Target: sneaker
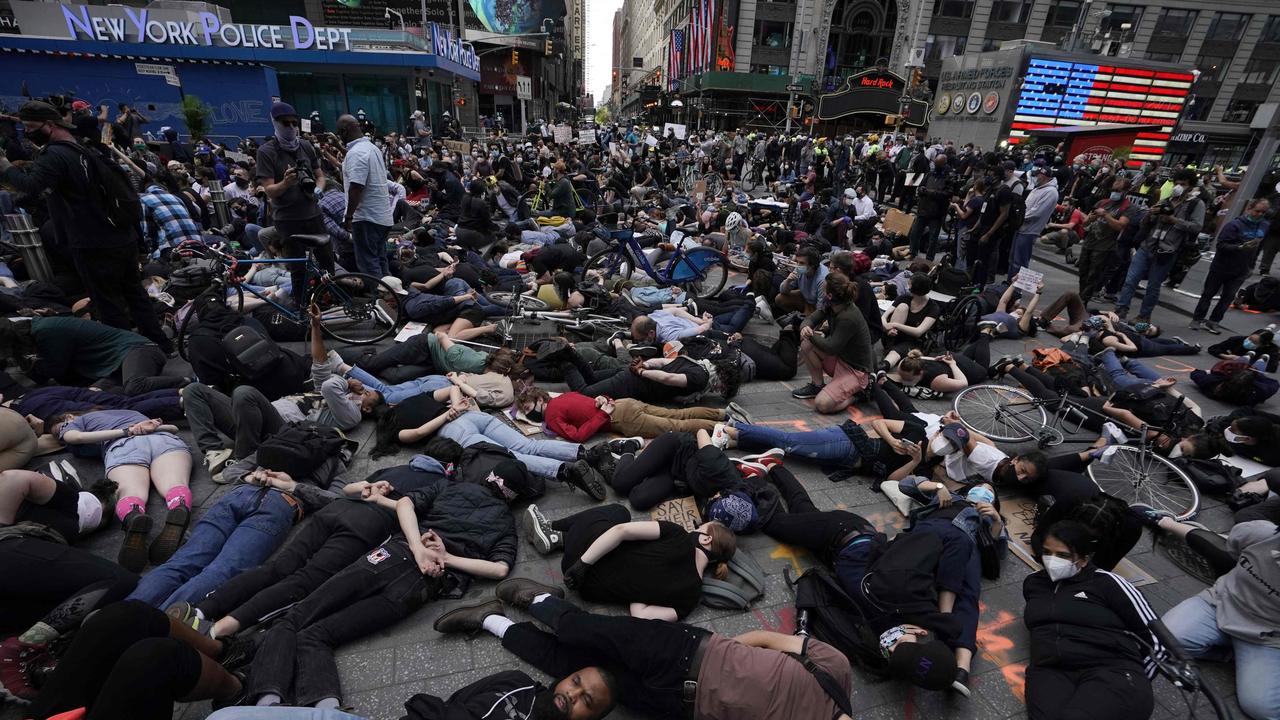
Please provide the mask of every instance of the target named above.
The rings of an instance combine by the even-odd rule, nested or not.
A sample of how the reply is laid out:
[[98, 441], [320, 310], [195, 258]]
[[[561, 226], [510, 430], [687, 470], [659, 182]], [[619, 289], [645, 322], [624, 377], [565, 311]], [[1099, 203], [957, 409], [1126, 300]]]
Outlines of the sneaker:
[[725, 408], [728, 418], [748, 424], [753, 424], [753, 417], [741, 406], [735, 402], [730, 401]]
[[546, 555], [563, 548], [563, 535], [559, 531], [555, 531], [536, 505], [531, 504], [521, 516], [523, 534], [531, 545], [542, 555]]
[[257, 644], [252, 638], [234, 635], [229, 637], [218, 639], [222, 644], [222, 651], [218, 658], [218, 662], [228, 671], [234, 671], [244, 667], [251, 663], [257, 650]]
[[122, 522], [125, 536], [117, 558], [118, 564], [131, 572], [140, 573], [147, 566], [147, 539], [152, 529], [152, 519], [141, 510], [135, 508], [128, 513]]
[[1201, 344], [1195, 343], [1190, 342], [1179, 336], [1172, 336], [1171, 340], [1172, 339], [1181, 343], [1186, 346], [1193, 347], [1198, 351], [1202, 348]]
[[231, 673], [240, 681], [240, 691], [231, 696], [223, 698], [214, 698], [211, 702], [211, 708], [215, 711], [225, 708], [245, 705], [249, 704], [247, 674], [242, 670], [238, 670]]
[[230, 461], [234, 450], [224, 448], [224, 449], [209, 450], [204, 453], [204, 463], [210, 474], [220, 476], [222, 471]]
[[995, 321], [986, 320], [988, 321], [980, 321], [977, 326], [977, 328], [979, 331], [983, 329], [990, 328], [994, 329], [1000, 324]]
[[926, 400], [935, 399], [942, 397], [944, 393], [936, 391], [929, 387], [918, 385], [904, 387], [904, 393], [913, 398]]
[[148, 555], [151, 563], [156, 566], [161, 565], [169, 559], [183, 543], [184, 537], [190, 518], [190, 510], [184, 505], [179, 504], [167, 512], [164, 526], [161, 531], [151, 543], [148, 551]]
[[1254, 369], [1260, 371], [1265, 371], [1270, 362], [1270, 358], [1269, 354], [1262, 354], [1253, 365]]
[[786, 328], [802, 323], [805, 317], [803, 313], [796, 311], [784, 315], [784, 316], [775, 320], [776, 324], [783, 328]]
[[606, 492], [603, 476], [584, 460], [577, 460], [566, 468], [564, 480], [565, 484], [582, 490], [597, 501], [605, 500]]
[[785, 451], [780, 448], [774, 448], [761, 453], [743, 456], [737, 459], [741, 462], [758, 464], [763, 466], [767, 469], [771, 468], [777, 465], [782, 465], [785, 457]]
[[631, 357], [635, 359], [649, 360], [657, 358], [661, 354], [661, 350], [655, 346], [651, 345], [632, 345], [628, 350]]
[[527, 610], [537, 596], [545, 593], [562, 599], [566, 596], [564, 589], [543, 584], [528, 578], [509, 578], [499, 583], [495, 588], [495, 594], [503, 604], [523, 610]]
[[1155, 530], [1159, 530], [1159, 521], [1164, 518], [1176, 520], [1175, 515], [1165, 510], [1155, 508], [1149, 505], [1142, 503], [1134, 503], [1129, 506], [1130, 511], [1145, 525]]
[[190, 602], [180, 602], [165, 608], [165, 614], [174, 620], [199, 632], [205, 633], [213, 625], [207, 622], [199, 611]]
[[445, 613], [434, 622], [433, 629], [441, 633], [474, 633], [479, 631], [485, 618], [491, 615], [501, 615], [505, 611], [500, 600], [494, 599], [477, 605], [463, 606]]
[[1207, 330], [1205, 321], [1193, 319], [1188, 325], [1188, 329], [1195, 330]]
[[1207, 321], [1202, 324], [1202, 329], [1214, 335], [1221, 335], [1224, 329], [1214, 321]]
[[1102, 437], [1106, 442], [1107, 445], [1122, 445], [1128, 442], [1128, 436], [1115, 423], [1108, 421], [1102, 427]]
[[969, 671], [958, 668], [955, 678], [950, 686], [951, 690], [964, 697], [969, 698], [971, 694], [969, 686]]
[[733, 462], [743, 478], [763, 478], [767, 477], [768, 469], [764, 464], [751, 462], [745, 462], [736, 458]]
[[27, 668], [27, 661], [40, 649], [35, 646], [29, 646], [23, 643], [16, 637], [9, 637], [0, 644], [0, 696], [21, 705], [28, 704], [37, 697], [38, 692], [32, 683]]
[[612, 460], [611, 453], [607, 442], [602, 442], [589, 447], [584, 445], [580, 446], [579, 458], [587, 462], [594, 467], [599, 468], [603, 466], [607, 460]]
[[612, 454], [616, 457], [627, 454], [634, 454], [640, 452], [644, 445], [644, 437], [633, 437], [610, 440], [603, 443]]
[[711, 434], [711, 442], [713, 446], [723, 451], [727, 448], [730, 440], [723, 423], [719, 423], [715, 425]]
[[775, 321], [771, 309], [766, 299], [758, 296], [755, 300], [755, 315], [766, 323]]
[[824, 386], [815, 384], [811, 382], [804, 386], [795, 390], [791, 393], [793, 398], [802, 399], [811, 399], [816, 397], [822, 390]]
[[1025, 362], [1021, 355], [1011, 355], [1002, 357], [994, 363], [988, 371], [991, 377], [1001, 377], [1008, 373], [1010, 369], [1019, 366]]

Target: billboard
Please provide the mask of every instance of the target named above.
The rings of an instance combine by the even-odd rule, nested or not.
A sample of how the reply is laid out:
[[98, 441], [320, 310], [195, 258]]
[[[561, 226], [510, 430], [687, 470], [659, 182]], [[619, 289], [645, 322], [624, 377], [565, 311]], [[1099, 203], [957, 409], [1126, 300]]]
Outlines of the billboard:
[[1015, 144], [1025, 141], [1031, 130], [1051, 126], [1072, 126], [1106, 124], [1140, 124], [1150, 126], [1149, 130], [1137, 134], [1127, 164], [1136, 167], [1147, 161], [1159, 160], [1163, 155], [1189, 95], [1195, 77], [1189, 72], [1116, 65], [1084, 63], [1033, 55], [1028, 59], [1021, 91], [1016, 98], [1014, 119], [1010, 126], [1009, 142]]
[[[565, 0], [467, 0], [468, 18], [467, 29], [482, 29], [488, 32], [509, 35], [540, 32], [543, 19], [562, 19], [565, 14]], [[473, 19], [478, 21], [480, 28], [473, 24]]]

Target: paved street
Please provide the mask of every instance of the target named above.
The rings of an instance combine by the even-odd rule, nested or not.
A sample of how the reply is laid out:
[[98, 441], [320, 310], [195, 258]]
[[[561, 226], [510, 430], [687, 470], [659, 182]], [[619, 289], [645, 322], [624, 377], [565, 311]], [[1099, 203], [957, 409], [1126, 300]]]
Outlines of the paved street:
[[[339, 654], [345, 703], [360, 715], [379, 720], [400, 718], [404, 701], [415, 693], [427, 692], [443, 696], [488, 673], [523, 665], [486, 633], [473, 638], [440, 636], [430, 628], [435, 618], [454, 604], [437, 602], [394, 627], [342, 649]], [[914, 691], [892, 683], [873, 684], [859, 674], [855, 681], [854, 704], [858, 720], [909, 718], [915, 720], [1022, 718], [1023, 671], [1028, 655], [1028, 635], [1022, 623], [1021, 582], [1031, 569], [1011, 554], [1005, 561], [999, 582], [983, 582], [979, 653], [974, 665], [972, 699]], [[741, 538], [739, 548], [753, 555], [768, 572], [768, 593], [746, 614], [698, 607], [688, 621], [730, 635], [758, 628], [790, 632], [794, 629], [793, 595], [784, 582], [783, 570], [799, 571], [813, 562], [806, 554], [758, 535]], [[819, 416], [789, 392], [805, 380], [790, 382], [757, 382], [744, 387], [737, 400], [760, 422], [803, 429], [874, 417], [871, 406], [860, 406], [840, 416]], [[905, 521], [864, 477], [837, 484], [827, 480], [816, 467], [797, 461], [787, 463], [810, 491], [819, 508], [845, 508], [863, 515], [892, 533]], [[1149, 536], [1140, 541], [1130, 558], [1158, 581], [1142, 590], [1160, 613], [1205, 587], [1185, 574], [1153, 546]], [[543, 559], [522, 539], [514, 575], [560, 584], [559, 558]], [[552, 520], [592, 504], [585, 496], [553, 485], [539, 504]], [[371, 462], [372, 431], [367, 422], [357, 434], [363, 445], [350, 474], [358, 480], [376, 468], [407, 462], [408, 452]], [[1186, 718], [1182, 694], [1160, 679], [1156, 685], [1156, 718]], [[1171, 334], [1208, 345], [1215, 337], [1186, 331], [1187, 316], [1163, 306], [1153, 318]], [[1213, 360], [1203, 355], [1186, 358], [1155, 358], [1151, 363], [1162, 372], [1184, 379], [1193, 367], [1208, 368]], [[1046, 272], [1046, 300], [1075, 285], [1075, 275], [1037, 260], [1032, 267]], [[191, 485], [200, 508], [206, 508], [227, 489], [214, 485], [201, 467]], [[1229, 527], [1230, 512], [1215, 499], [1206, 499], [1198, 520], [1218, 531]], [[117, 525], [89, 540], [90, 547], [113, 557], [121, 536]], [[1232, 677], [1228, 666], [1209, 664], [1204, 668], [1218, 689], [1231, 696]], [[1240, 331], [1264, 324], [1269, 320], [1232, 311], [1225, 324]], [[1036, 341], [996, 341], [992, 356], [1030, 351]], [[209, 714], [206, 702], [180, 708], [175, 718], [197, 720]], [[1187, 380], [1186, 391], [1212, 416], [1226, 410], [1198, 393]], [[474, 582], [467, 603], [492, 594], [493, 582]], [[89, 481], [101, 475], [102, 466], [74, 460]], [[1183, 286], [1195, 292], [1207, 263], [1202, 262]], [[922, 409], [940, 413], [949, 407], [949, 400], [921, 402]], [[754, 319], [748, 331], [769, 334], [776, 329]], [[0, 713], [3, 720], [20, 717], [11, 707]], [[1171, 302], [1186, 306], [1185, 298], [1176, 295]], [[599, 608], [604, 612], [621, 613], [624, 608]], [[159, 503], [153, 498], [153, 514], [159, 515]], [[612, 717], [634, 717], [621, 710]]]

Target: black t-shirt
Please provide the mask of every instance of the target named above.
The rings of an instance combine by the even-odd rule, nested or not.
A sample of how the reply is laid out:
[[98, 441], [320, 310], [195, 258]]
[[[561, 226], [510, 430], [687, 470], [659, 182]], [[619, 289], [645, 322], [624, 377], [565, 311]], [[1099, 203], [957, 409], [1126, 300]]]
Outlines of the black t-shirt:
[[919, 311], [912, 310], [910, 304], [912, 296], [898, 299], [894, 306], [907, 304], [908, 313], [905, 321], [903, 324], [914, 327], [920, 325], [924, 319], [931, 317], [937, 319], [941, 314], [941, 309], [936, 301], [929, 299], [923, 307]]
[[624, 542], [589, 568], [581, 595], [589, 601], [626, 604], [637, 602], [673, 608], [682, 618], [695, 608], [701, 598], [702, 580], [696, 568], [696, 541], [693, 535], [675, 523], [659, 521], [660, 533], [657, 540]]
[[392, 415], [390, 423], [396, 432], [420, 427], [438, 416], [447, 409], [447, 405], [438, 401], [429, 393], [424, 393], [412, 397], [396, 405], [389, 411]]
[[931, 387], [932, 382], [939, 377], [950, 377], [950, 369], [948, 365], [939, 361], [928, 360], [922, 362], [922, 376], [918, 384], [921, 387]]
[[553, 245], [545, 245], [535, 254], [530, 262], [532, 268], [538, 275], [559, 270], [567, 270], [572, 271], [584, 265], [587, 259], [585, 254], [577, 250], [571, 245], [567, 243], [558, 243]]
[[[881, 443], [878, 459], [883, 466], [884, 477], [890, 475], [905, 464], [909, 460], [908, 456], [896, 453], [888, 443]], [[926, 428], [922, 422], [904, 422], [903, 431], [895, 436], [904, 442], [921, 443], [926, 441]]]
[[[986, 233], [995, 223], [1000, 213], [1001, 208], [1010, 208], [1014, 198], [1014, 191], [1006, 184], [1002, 183], [988, 191], [984, 197], [984, 201], [981, 210], [981, 219], [977, 229], [980, 234]], [[1001, 227], [1000, 232], [1008, 231], [1009, 218], [1006, 218], [1005, 225]]]
[[[299, 140], [299, 148], [295, 151], [284, 150], [273, 137], [259, 148], [256, 157], [256, 176], [259, 181], [273, 184], [282, 181], [285, 173], [289, 168], [304, 164], [310, 168], [313, 174], [319, 169], [318, 156], [308, 140]], [[320, 218], [321, 212], [314, 194], [303, 193], [300, 183], [296, 183], [277, 198], [271, 201], [273, 221], [302, 221]]]
[[652, 384], [662, 388], [656, 392], [661, 395], [661, 399], [670, 399], [699, 392], [707, 387], [709, 380], [709, 375], [706, 369], [693, 360], [683, 356], [679, 356], [660, 369], [665, 372], [685, 375], [688, 380], [686, 387], [682, 388], [659, 384], [654, 380]]

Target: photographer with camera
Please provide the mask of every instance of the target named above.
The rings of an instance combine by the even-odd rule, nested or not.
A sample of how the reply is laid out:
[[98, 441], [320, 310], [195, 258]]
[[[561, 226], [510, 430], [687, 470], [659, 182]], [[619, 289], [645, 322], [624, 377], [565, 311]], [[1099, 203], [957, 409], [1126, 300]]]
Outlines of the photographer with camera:
[[1125, 319], [1139, 282], [1146, 279], [1146, 290], [1137, 318], [1138, 322], [1149, 322], [1151, 314], [1158, 302], [1162, 285], [1186, 243], [1194, 243], [1203, 226], [1205, 217], [1205, 204], [1200, 195], [1194, 171], [1183, 169], [1174, 173], [1172, 179], [1174, 184], [1169, 199], [1163, 200], [1152, 206], [1143, 220], [1139, 232], [1139, 246], [1132, 260], [1124, 285], [1119, 294], [1114, 310], [1121, 319]]
[[[316, 193], [317, 176], [322, 175], [317, 150], [307, 141], [300, 138], [300, 121], [295, 109], [287, 103], [275, 102], [270, 111], [275, 135], [258, 149], [256, 157], [256, 176], [272, 207], [272, 222], [283, 240], [286, 255], [302, 258], [306, 248], [292, 238], [298, 235], [327, 235]], [[290, 268], [293, 298], [297, 307], [303, 307], [302, 298], [305, 286], [305, 263], [291, 263]], [[313, 249], [316, 260], [327, 272], [335, 272], [335, 259], [332, 247], [327, 244]]]

